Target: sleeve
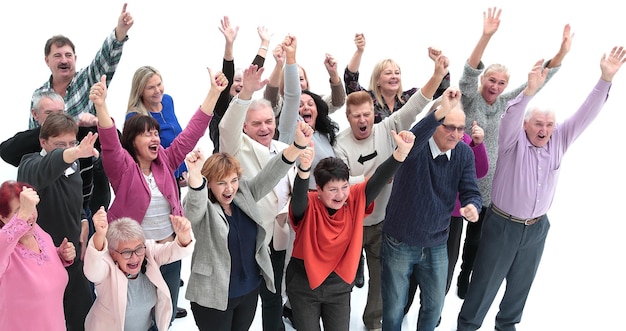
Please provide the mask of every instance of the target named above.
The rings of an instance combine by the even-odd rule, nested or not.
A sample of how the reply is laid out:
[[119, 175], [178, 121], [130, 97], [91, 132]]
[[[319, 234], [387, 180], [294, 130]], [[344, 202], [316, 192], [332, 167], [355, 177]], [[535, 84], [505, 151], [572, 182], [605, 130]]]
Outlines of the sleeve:
[[331, 93], [329, 100], [325, 100], [329, 107], [329, 114], [332, 114], [343, 106], [344, 106], [346, 99], [346, 92], [342, 83], [334, 84], [330, 83]]
[[360, 85], [358, 80], [359, 78], [359, 72], [355, 72], [355, 73], [349, 71], [347, 65], [344, 74], [345, 90], [347, 95], [348, 95], [353, 92], [366, 90]]
[[366, 206], [369, 206], [375, 199], [386, 184], [393, 176], [402, 164], [403, 163], [394, 159], [393, 154], [381, 164], [377, 168], [374, 173], [371, 177], [367, 182], [365, 189], [366, 199]]
[[206, 178], [204, 178], [203, 185], [198, 188], [191, 188], [190, 186], [183, 200], [183, 204], [184, 214], [186, 218], [191, 222], [192, 228], [198, 226], [203, 220], [205, 214], [207, 214], [209, 201], [208, 196], [208, 189], [206, 185]]
[[392, 113], [388, 118], [383, 120], [389, 121], [391, 128], [397, 132], [404, 130], [408, 130], [415, 121], [417, 116], [421, 113], [428, 103], [433, 100], [425, 98], [419, 89], [409, 99], [399, 110]]
[[93, 236], [91, 237], [88, 243], [84, 259], [83, 270], [86, 278], [93, 283], [99, 283], [108, 277], [111, 269], [106, 260], [107, 258], [111, 258], [109, 252], [108, 242], [105, 238], [103, 250], [99, 251], [95, 248], [93, 241]]
[[229, 105], [230, 97], [230, 90], [233, 84], [235, 69], [234, 60], [229, 61], [224, 59], [223, 62], [222, 71], [228, 81], [226, 89], [221, 92], [215, 107], [214, 112], [219, 118], [223, 117]]
[[0, 280], [9, 266], [10, 262], [10, 257], [13, 253], [20, 238], [32, 228], [23, 220], [18, 218], [15, 214], [0, 230]]
[[301, 179], [297, 174], [294, 181], [294, 185], [292, 197], [289, 208], [290, 210], [290, 217], [292, 221], [297, 226], [304, 216], [307, 207], [309, 203], [308, 199], [308, 195], [309, 179]]
[[242, 147], [243, 131], [243, 126], [248, 108], [250, 104], [240, 104], [237, 97], [233, 99], [219, 125], [220, 134], [219, 141], [220, 151], [228, 153], [232, 155], [237, 155]]
[[124, 44], [128, 38], [121, 42], [116, 39], [115, 30], [113, 30], [105, 40], [102, 45], [101, 49], [96, 54], [90, 65], [85, 68], [86, 76], [85, 78], [90, 86], [100, 81], [101, 75], [106, 75], [106, 85], [109, 86], [114, 75], [122, 55], [123, 47]]
[[287, 144], [291, 144], [295, 139], [295, 131], [297, 120], [299, 116], [299, 107], [301, 91], [299, 80], [297, 64], [286, 64], [284, 72], [285, 75], [284, 80], [285, 84], [283, 106], [280, 115], [279, 128], [279, 140]]
[[36, 128], [17, 133], [16, 135], [8, 139], [0, 144], [0, 157], [6, 162], [16, 167], [19, 166], [21, 160], [24, 155], [41, 151], [41, 146], [39, 140], [39, 136], [40, 128]]
[[484, 142], [478, 145], [474, 144], [470, 137], [470, 141], [469, 145], [473, 151], [475, 163], [476, 173], [476, 177], [480, 179], [487, 175], [489, 167], [488, 156], [486, 148]]

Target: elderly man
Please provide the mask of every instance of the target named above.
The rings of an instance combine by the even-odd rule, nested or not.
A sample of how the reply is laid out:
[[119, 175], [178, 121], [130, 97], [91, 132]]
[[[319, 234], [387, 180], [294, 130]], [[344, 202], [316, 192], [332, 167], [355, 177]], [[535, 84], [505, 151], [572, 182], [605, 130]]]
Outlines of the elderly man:
[[414, 146], [404, 163], [394, 177], [394, 183], [386, 211], [381, 249], [382, 271], [383, 330], [400, 330], [409, 289], [409, 278], [413, 276], [420, 289], [421, 304], [417, 326], [418, 330], [434, 330], [439, 319], [444, 303], [448, 264], [446, 244], [451, 215], [454, 209], [457, 195], [461, 204], [460, 214], [470, 221], [477, 221], [482, 201], [477, 185], [473, 151], [467, 144], [458, 144], [465, 130], [465, 115], [460, 106], [461, 93], [458, 89], [450, 88], [444, 92], [440, 108], [427, 115], [410, 130], [416, 135]]
[[546, 81], [547, 69], [541, 68], [542, 60], [538, 61], [528, 75], [528, 85], [516, 98], [510, 101], [501, 120], [498, 141], [498, 155], [492, 190], [492, 200], [483, 225], [481, 243], [478, 250], [474, 271], [465, 300], [458, 317], [457, 330], [475, 330], [479, 329], [504, 279], [508, 280], [507, 285], [496, 316], [495, 329], [502, 331], [514, 330], [520, 321], [528, 295], [539, 265], [550, 225], [547, 214], [553, 200], [562, 159], [571, 144], [591, 123], [599, 113], [608, 97], [612, 79], [626, 60], [626, 50], [622, 47], [615, 47], [608, 56], [604, 55], [600, 60], [601, 77], [585, 101], [575, 114], [557, 126], [554, 113], [534, 107], [524, 112], [529, 102]]
[[[232, 102], [221, 121], [219, 125], [220, 135], [220, 152], [225, 152], [231, 154], [240, 162], [246, 177], [254, 177], [271, 159], [289, 145], [273, 139], [276, 129], [276, 125], [271, 103], [263, 99], [252, 100], [252, 94], [266, 85], [267, 80], [261, 80], [262, 68], [257, 70], [257, 66], [252, 65], [244, 71], [242, 89]], [[274, 275], [275, 293], [270, 292], [266, 286], [261, 286], [262, 314], [263, 330], [284, 330], [284, 324], [282, 318], [282, 300], [281, 289], [287, 244], [288, 229], [285, 223], [286, 219], [282, 219], [282, 224], [276, 224], [277, 215], [288, 199], [289, 193], [289, 181], [287, 175], [270, 193], [257, 203], [264, 222], [271, 222], [274, 233], [272, 241], [267, 243], [270, 249]], [[294, 52], [291, 57], [287, 59], [288, 63], [285, 69], [285, 81], [293, 81], [297, 84], [286, 84], [284, 106], [297, 110], [299, 102], [299, 94], [298, 73]], [[297, 90], [293, 91], [291, 86], [297, 86]]]
[[[440, 56], [435, 62], [435, 70], [433, 75], [425, 85], [409, 99], [403, 107], [378, 123], [374, 124], [374, 105], [370, 94], [365, 91], [352, 92], [348, 97], [346, 104], [346, 114], [350, 127], [342, 131], [337, 137], [337, 142], [334, 148], [336, 156], [341, 159], [348, 165], [352, 183], [363, 181], [365, 177], [372, 176], [376, 169], [391, 156], [396, 147], [394, 140], [390, 133], [391, 129], [398, 132], [409, 129], [416, 117], [432, 99], [437, 90], [439, 83], [448, 72], [448, 59], [444, 56]], [[380, 330], [382, 326], [382, 316], [383, 312], [381, 295], [380, 252], [382, 237], [382, 228], [385, 217], [385, 209], [391, 192], [392, 182], [385, 186], [377, 197], [373, 213], [364, 219], [363, 245], [366, 255], [369, 274], [369, 286], [366, 306], [363, 315], [363, 322], [368, 330]]]

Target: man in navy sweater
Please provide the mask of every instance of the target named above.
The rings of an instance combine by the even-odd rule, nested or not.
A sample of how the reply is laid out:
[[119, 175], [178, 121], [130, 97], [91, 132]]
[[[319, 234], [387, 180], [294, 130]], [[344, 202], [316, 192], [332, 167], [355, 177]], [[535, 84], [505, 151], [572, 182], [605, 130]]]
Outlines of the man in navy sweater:
[[482, 204], [481, 194], [477, 186], [473, 151], [465, 144], [458, 144], [465, 130], [465, 116], [460, 103], [461, 94], [459, 90], [451, 87], [443, 94], [441, 107], [427, 115], [410, 130], [416, 135], [414, 146], [404, 163], [395, 175], [393, 188], [386, 212], [381, 253], [382, 271], [383, 330], [400, 330], [409, 287], [409, 278], [413, 274], [420, 289], [421, 304], [417, 326], [417, 330], [434, 330], [440, 317], [444, 302], [448, 263], [447, 258], [447, 241], [451, 216], [458, 191], [461, 204], [460, 214], [471, 223], [477, 221]]

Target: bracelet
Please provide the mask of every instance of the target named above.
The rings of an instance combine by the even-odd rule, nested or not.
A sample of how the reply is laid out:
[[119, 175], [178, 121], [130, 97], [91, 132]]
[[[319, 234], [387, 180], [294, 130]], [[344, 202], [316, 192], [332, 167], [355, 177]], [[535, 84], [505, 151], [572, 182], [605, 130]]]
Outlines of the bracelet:
[[306, 169], [302, 169], [300, 165], [298, 165], [297, 168], [302, 172], [309, 172], [311, 169], [311, 167], [310, 167]]
[[264, 46], [260, 46], [259, 49], [262, 49], [268, 51], [268, 47]]
[[298, 149], [302, 150], [306, 149], [307, 146], [303, 146], [298, 144], [294, 141], [293, 143], [294, 147], [296, 147]]

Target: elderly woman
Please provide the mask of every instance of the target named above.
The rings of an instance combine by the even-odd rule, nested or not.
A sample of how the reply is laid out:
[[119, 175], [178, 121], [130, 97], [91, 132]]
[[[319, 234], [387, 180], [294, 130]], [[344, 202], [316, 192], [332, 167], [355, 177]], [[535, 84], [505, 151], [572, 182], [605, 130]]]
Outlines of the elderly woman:
[[[68, 274], [64, 267], [73, 263], [76, 253], [74, 245], [65, 238], [59, 248], [54, 246], [51, 236], [37, 224], [37, 205], [40, 199], [37, 193], [29, 184], [12, 181], [5, 181], [0, 188], [0, 330], [66, 330], [63, 306], [63, 298], [68, 279]], [[26, 312], [34, 312], [36, 316], [29, 318], [23, 318]]]
[[301, 163], [294, 184], [293, 195], [289, 209], [291, 224], [296, 232], [292, 256], [287, 268], [286, 279], [286, 290], [292, 307], [294, 320], [299, 330], [320, 330], [320, 317], [326, 330], [348, 330], [350, 322], [350, 297], [362, 249], [363, 227], [363, 219], [373, 211], [375, 198], [400, 166], [413, 146], [414, 135], [406, 130], [397, 134], [391, 130], [397, 148], [389, 158], [379, 166], [368, 181], [350, 186], [349, 181], [349, 169], [341, 159], [331, 157], [320, 160], [314, 171], [317, 191], [309, 191], [309, 179], [314, 156], [314, 148], [308, 147], [300, 158]]
[[[109, 221], [124, 217], [128, 217], [137, 221], [141, 224], [147, 239], [152, 239], [162, 242], [174, 241], [174, 232], [168, 215], [182, 216], [183, 212], [178, 189], [178, 184], [173, 174], [184, 160], [186, 154], [193, 150], [205, 132], [212, 118], [215, 105], [220, 94], [227, 86], [227, 81], [222, 73], [213, 74], [209, 69], [210, 89], [203, 102], [183, 129], [166, 149], [160, 145], [160, 125], [153, 117], [146, 115], [134, 115], [125, 122], [121, 138], [118, 137], [115, 123], [111, 117], [105, 102], [107, 91], [104, 79], [91, 88], [90, 99], [94, 104], [98, 118], [98, 130], [104, 169], [111, 183], [115, 196], [107, 214]], [[162, 273], [170, 290], [174, 309], [178, 300], [181, 262], [177, 261], [161, 267]]]
[[256, 310], [260, 287], [265, 280], [265, 286], [272, 292], [280, 289], [280, 284], [275, 286], [269, 248], [266, 244], [273, 232], [271, 225], [262, 219], [256, 203], [272, 190], [285, 175], [302, 151], [309, 144], [313, 130], [303, 122], [299, 122], [294, 143], [272, 158], [262, 170], [253, 178], [242, 178], [242, 170], [237, 159], [226, 153], [215, 153], [204, 162], [203, 154], [196, 150], [189, 154], [186, 159], [189, 175], [189, 189], [184, 202], [185, 213], [191, 222], [198, 239], [198, 243], [192, 258], [191, 273], [185, 298], [191, 301], [191, 308], [199, 330], [248, 330], [252, 323]]
[[129, 218], [121, 218], [108, 224], [106, 212], [102, 206], [93, 217], [95, 232], [89, 242], [85, 259], [84, 271], [87, 278], [95, 284], [97, 297], [86, 318], [85, 325], [86, 330], [94, 331], [101, 330], [167, 330], [172, 316], [172, 305], [169, 290], [158, 267], [191, 255], [195, 245], [189, 221], [181, 216], [170, 216], [171, 223], [176, 235], [176, 241], [160, 244], [153, 240], [146, 240], [141, 224]]

